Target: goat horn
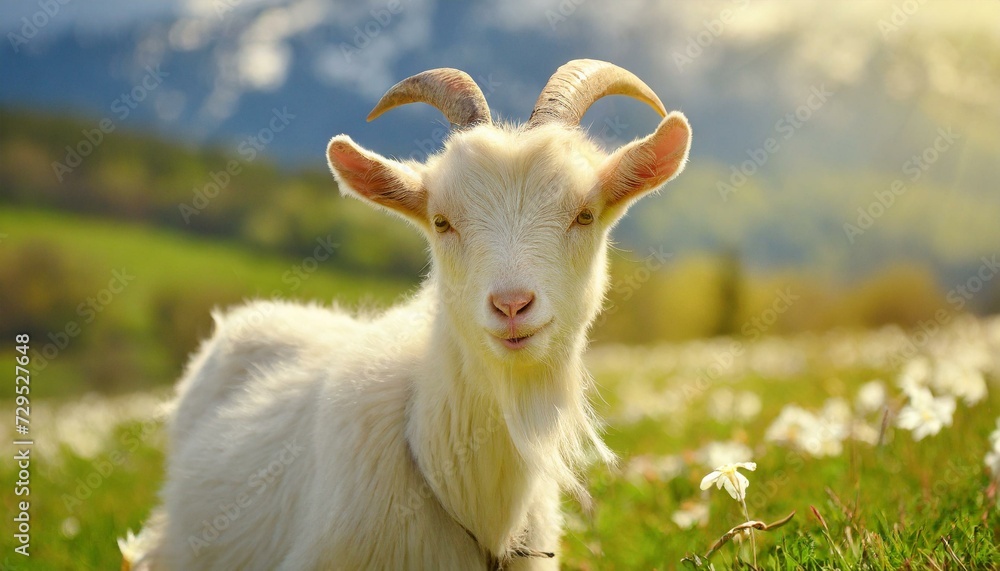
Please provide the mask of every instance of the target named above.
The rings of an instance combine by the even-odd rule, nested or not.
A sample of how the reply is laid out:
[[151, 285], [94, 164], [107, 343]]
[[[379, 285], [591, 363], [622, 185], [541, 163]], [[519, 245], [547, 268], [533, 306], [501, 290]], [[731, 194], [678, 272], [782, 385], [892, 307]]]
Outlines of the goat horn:
[[368, 116], [366, 120], [371, 121], [390, 109], [410, 103], [421, 102], [429, 104], [440, 110], [455, 128], [463, 128], [483, 123], [491, 124], [491, 117], [487, 102], [481, 90], [472, 78], [463, 71], [450, 68], [439, 68], [426, 71], [410, 77], [398, 83], [388, 90]]
[[666, 110], [659, 98], [644, 82], [630, 72], [613, 64], [597, 60], [582, 59], [571, 61], [561, 67], [553, 74], [540, 94], [528, 122], [528, 128], [555, 121], [576, 126], [593, 103], [607, 95], [626, 95], [644, 102], [652, 107], [662, 116], [666, 116]]

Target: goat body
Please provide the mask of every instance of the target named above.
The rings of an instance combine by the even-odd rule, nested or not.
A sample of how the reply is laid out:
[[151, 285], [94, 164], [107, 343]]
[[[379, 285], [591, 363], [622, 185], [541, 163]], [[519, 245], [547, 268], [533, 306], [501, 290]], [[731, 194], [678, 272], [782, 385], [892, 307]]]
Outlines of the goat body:
[[[361, 148], [343, 134], [331, 140], [327, 155], [341, 191], [401, 215], [428, 236], [432, 262], [429, 276], [413, 298], [379, 315], [353, 316], [339, 308], [261, 300], [215, 316], [215, 331], [189, 363], [168, 428], [169, 446], [162, 503], [125, 556], [138, 569], [555, 569], [561, 532], [560, 495], [566, 490], [585, 500], [578, 472], [595, 458], [611, 461], [586, 398], [589, 378], [581, 362], [588, 328], [599, 310], [607, 283], [606, 253], [609, 230], [635, 199], [668, 181], [684, 167], [691, 133], [684, 116], [667, 111], [640, 80], [611, 64], [578, 59], [554, 74], [526, 126], [493, 125], [482, 94], [468, 76], [456, 70], [433, 70], [404, 81], [388, 92], [372, 115], [404, 103], [424, 100], [440, 108], [456, 127], [441, 152], [423, 164], [393, 161]], [[605, 155], [576, 124], [594, 99], [618, 92], [647, 101], [665, 117], [653, 134]]]

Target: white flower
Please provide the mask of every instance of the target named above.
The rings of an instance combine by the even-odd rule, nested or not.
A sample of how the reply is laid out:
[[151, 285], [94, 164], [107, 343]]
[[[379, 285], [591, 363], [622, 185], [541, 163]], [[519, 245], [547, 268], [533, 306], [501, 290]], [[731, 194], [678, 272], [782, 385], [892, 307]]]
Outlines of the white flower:
[[64, 537], [71, 539], [77, 536], [80, 531], [80, 524], [77, 518], [71, 516], [64, 519], [60, 525], [60, 529]]
[[992, 450], [988, 451], [985, 457], [985, 464], [992, 474], [994, 478], [1000, 479], [1000, 417], [997, 420], [997, 428], [990, 434], [989, 438]]
[[987, 452], [984, 462], [985, 464], [992, 474], [994, 478], [1000, 479], [1000, 451], [994, 449]]
[[843, 398], [836, 397], [828, 399], [825, 403], [820, 413], [820, 419], [832, 425], [844, 425], [849, 424], [852, 418], [852, 413], [849, 403]]
[[710, 417], [720, 422], [726, 422], [732, 419], [734, 396], [733, 391], [723, 388], [712, 392], [708, 395], [707, 404], [707, 411]]
[[907, 362], [900, 374], [898, 378], [898, 383], [902, 390], [907, 394], [925, 387], [929, 379], [931, 370], [929, 361], [924, 357], [916, 357]]
[[987, 396], [987, 387], [982, 373], [969, 365], [950, 360], [937, 362], [932, 382], [932, 386], [939, 392], [949, 394], [962, 399], [967, 406], [973, 406]]
[[822, 415], [817, 415], [796, 405], [786, 405], [779, 415], [767, 430], [765, 436], [766, 440], [787, 444], [816, 457], [838, 456], [843, 450], [842, 442], [850, 433], [849, 426], [850, 414], [849, 407], [840, 399], [832, 399], [825, 405]]
[[742, 502], [744, 500], [746, 490], [749, 485], [748, 479], [737, 471], [741, 468], [753, 471], [756, 469], [756, 463], [752, 462], [742, 462], [740, 463], [729, 464], [718, 467], [712, 472], [702, 479], [700, 486], [703, 491], [715, 484], [719, 490], [724, 487], [729, 494], [735, 499]]
[[996, 429], [991, 433], [989, 437], [992, 447], [996, 450], [1000, 450], [1000, 418], [998, 418], [996, 422]]
[[854, 420], [850, 426], [850, 434], [851, 438], [857, 441], [872, 445], [878, 444], [880, 434], [880, 430], [860, 420]]
[[887, 392], [885, 387], [881, 380], [873, 380], [861, 386], [858, 392], [856, 401], [858, 409], [865, 413], [869, 413], [879, 411], [885, 405], [887, 397]]
[[755, 393], [748, 391], [735, 392], [724, 388], [712, 392], [707, 398], [707, 409], [710, 416], [720, 422], [738, 421], [743, 422], [751, 420], [760, 413], [762, 406], [760, 397]]
[[680, 475], [684, 470], [684, 462], [680, 457], [673, 455], [667, 456], [639, 455], [631, 459], [624, 470], [624, 474], [627, 479], [634, 483], [645, 481], [668, 481]]
[[920, 440], [926, 436], [937, 434], [945, 426], [951, 426], [956, 404], [955, 398], [949, 395], [936, 397], [927, 389], [922, 387], [909, 392], [909, 402], [901, 411], [897, 419], [897, 426], [912, 431], [914, 440]]
[[848, 434], [842, 426], [834, 426], [824, 422], [819, 425], [817, 432], [802, 439], [802, 448], [811, 455], [818, 458], [839, 456], [843, 451], [843, 441]]
[[738, 420], [747, 421], [754, 419], [759, 415], [762, 409], [762, 403], [760, 398], [755, 392], [745, 391], [737, 394], [734, 406], [734, 415]]
[[147, 532], [142, 532], [137, 536], [129, 529], [126, 538], [118, 538], [117, 542], [123, 558], [122, 569], [126, 571], [141, 568], [139, 564], [145, 560], [145, 556], [154, 548], [151, 541], [151, 535]]
[[685, 502], [680, 509], [672, 514], [671, 519], [679, 527], [683, 529], [689, 529], [699, 525], [702, 525], [708, 521], [709, 513], [709, 509], [707, 504], [695, 502]]
[[765, 440], [795, 445], [799, 444], [804, 434], [810, 431], [818, 423], [814, 414], [793, 404], [784, 407], [765, 433]]

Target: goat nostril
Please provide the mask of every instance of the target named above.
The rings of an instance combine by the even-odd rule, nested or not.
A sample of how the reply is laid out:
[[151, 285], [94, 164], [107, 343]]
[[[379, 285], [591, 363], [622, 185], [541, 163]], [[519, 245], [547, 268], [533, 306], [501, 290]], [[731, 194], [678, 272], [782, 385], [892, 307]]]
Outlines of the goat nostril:
[[495, 297], [491, 297], [491, 302], [493, 307], [493, 311], [500, 316], [509, 316], [508, 308], [500, 303]]
[[524, 305], [517, 310], [522, 313], [523, 313], [529, 310], [532, 305], [533, 305], [534, 297], [531, 293], [528, 298]]
[[518, 291], [514, 291], [491, 295], [490, 300], [496, 312], [509, 318], [513, 317], [528, 310], [532, 304], [535, 296], [532, 292]]

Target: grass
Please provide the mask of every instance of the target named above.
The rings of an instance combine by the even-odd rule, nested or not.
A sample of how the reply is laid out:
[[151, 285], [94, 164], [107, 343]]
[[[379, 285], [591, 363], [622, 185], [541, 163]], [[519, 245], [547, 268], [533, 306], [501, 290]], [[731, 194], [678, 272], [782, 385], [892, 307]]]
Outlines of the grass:
[[[703, 458], [706, 446], [719, 441], [745, 446], [758, 468], [746, 473], [750, 482], [746, 498], [751, 518], [770, 523], [795, 512], [788, 526], [756, 535], [760, 569], [984, 569], [1000, 567], [997, 533], [1000, 529], [994, 483], [983, 462], [1000, 408], [995, 361], [987, 397], [972, 406], [959, 402], [952, 425], [920, 441], [891, 424], [907, 398], [889, 382], [888, 426], [880, 445], [844, 438], [840, 454], [818, 458], [800, 449], [766, 441], [767, 428], [788, 403], [818, 410], [833, 397], [853, 403], [858, 387], [875, 378], [895, 380], [901, 372], [891, 367], [873, 368], [868, 361], [896, 357], [904, 333], [896, 331], [895, 342], [887, 342], [885, 332], [787, 340], [771, 339], [750, 348], [726, 374], [700, 384], [725, 344], [710, 345], [707, 358], [690, 366], [675, 366], [699, 344], [648, 351], [613, 349], [598, 358], [597, 377], [608, 397], [600, 408], [611, 424], [605, 440], [624, 457], [620, 471], [597, 468], [588, 475], [596, 506], [586, 513], [569, 504], [572, 525], [563, 542], [567, 569], [636, 569], [709, 568], [703, 557], [720, 535], [745, 520], [740, 505], [722, 490], [699, 490], [699, 480], [715, 467]], [[963, 344], [973, 352], [978, 344], [987, 355], [997, 355], [995, 331], [991, 346], [981, 328], [961, 321], [924, 348], [931, 363], [942, 364]], [[719, 391], [759, 395], [761, 411], [752, 418], [721, 420], [709, 413]], [[716, 568], [750, 569], [750, 549], [726, 545], [710, 559]], [[671, 517], [687, 502], [708, 506], [708, 519], [691, 528], [681, 528]], [[739, 370], [753, 361], [780, 360], [783, 355], [799, 361], [788, 371]], [[846, 341], [870, 354], [837, 364], [836, 347]], [[878, 412], [861, 415], [855, 405], [851, 415], [874, 429], [882, 422]], [[673, 404], [673, 408], [658, 412], [652, 394]], [[701, 557], [701, 568], [694, 559], [680, 563], [688, 554]], [[630, 365], [661, 360], [669, 365]], [[672, 359], [656, 359], [657, 351], [670, 355]], [[635, 403], [645, 403], [636, 420]]]
[[0, 228], [7, 236], [3, 239], [4, 245], [13, 247], [34, 241], [45, 241], [70, 257], [86, 261], [93, 274], [110, 278], [113, 270], [124, 268], [137, 277], [121, 296], [121, 311], [129, 316], [128, 322], [144, 325], [148, 317], [144, 310], [153, 291], [161, 290], [183, 291], [216, 288], [220, 284], [231, 284], [249, 296], [270, 296], [275, 293], [285, 297], [292, 296], [307, 299], [341, 299], [348, 302], [388, 303], [410, 285], [379, 279], [367, 279], [354, 272], [342, 272], [322, 265], [296, 288], [293, 280], [283, 280], [283, 276], [296, 264], [283, 257], [257, 254], [242, 245], [186, 235], [181, 233], [138, 224], [130, 224], [58, 212], [20, 208], [0, 208]]
[[[33, 387], [33, 397], [64, 398], [95, 389], [111, 392], [153, 387], [172, 382], [179, 372], [184, 355], [195, 348], [197, 339], [210, 333], [209, 308], [256, 297], [338, 301], [350, 306], [383, 307], [414, 286], [401, 280], [363, 276], [335, 268], [333, 261], [310, 265], [311, 261], [259, 254], [240, 244], [187, 236], [178, 232], [64, 213], [18, 208], [0, 208], [0, 239], [8, 252], [42, 245], [39, 256], [56, 255], [63, 259], [73, 284], [43, 284], [36, 286], [69, 291], [70, 307], [106, 291], [115, 270], [133, 277], [129, 283], [111, 298], [88, 323], [78, 309], [52, 325], [49, 333], [60, 333], [71, 320], [83, 331], [44, 371], [48, 380]], [[9, 292], [0, 289], [8, 303], [31, 295], [31, 290]], [[38, 332], [33, 340], [33, 350], [40, 351], [49, 341], [46, 333]], [[0, 345], [0, 359], [13, 359], [10, 344]], [[164, 329], [171, 319], [181, 320], [175, 330]], [[8, 270], [30, 273], [33, 267], [29, 266]], [[310, 272], [295, 273], [295, 267], [315, 268]], [[174, 343], [173, 352], [164, 349], [167, 341]], [[166, 300], [169, 304], [162, 310], [155, 309]], [[111, 382], [111, 376], [125, 377]]]
[[[133, 449], [123, 443], [126, 434], [141, 431], [141, 423], [130, 423], [118, 427], [108, 446], [92, 458], [80, 457], [67, 449], [61, 450], [56, 458], [34, 459], [31, 469], [31, 530], [30, 559], [14, 553], [12, 517], [18, 510], [13, 494], [5, 491], [3, 511], [12, 518], [5, 518], [0, 559], [2, 569], [47, 570], [90, 570], [119, 569], [121, 558], [115, 539], [123, 534], [122, 529], [135, 528], [148, 515], [149, 507], [154, 504], [162, 472], [163, 455], [159, 448], [146, 442]], [[5, 462], [0, 470], [4, 484], [12, 488], [17, 475], [10, 462]]]
[[[863, 443], [849, 443], [839, 458], [819, 458], [773, 445], [751, 445], [758, 470], [747, 474], [751, 483], [746, 494], [751, 518], [770, 523], [795, 511], [793, 521], [776, 531], [757, 534], [762, 569], [845, 568], [857, 569], [960, 568], [945, 550], [944, 537], [968, 569], [994, 568], [1000, 564], [1000, 553], [995, 546], [999, 520], [988, 475], [982, 469], [987, 437], [997, 414], [996, 398], [955, 419], [955, 425], [935, 437], [916, 443], [903, 431], [897, 431], [892, 442], [877, 448]], [[712, 469], [693, 461], [686, 472], [674, 478], [644, 477], [632, 481], [601, 470], [590, 472], [590, 487], [597, 501], [591, 513], [576, 512], [582, 527], [567, 536], [567, 569], [670, 569], [678, 566], [681, 558], [692, 553], [702, 557], [721, 535], [744, 520], [738, 503], [721, 490], [699, 491], [698, 480]], [[626, 458], [663, 449], [692, 452], [692, 443], [705, 443], [714, 436], [759, 441], [769, 418], [774, 418], [784, 398], [799, 396], [793, 387], [753, 383], [744, 387], [771, 396], [759, 419], [744, 426], [725, 428], [695, 418], [679, 433], [646, 424], [612, 430], [608, 442]], [[685, 500], [707, 501], [710, 515], [703, 528], [681, 529], [670, 518]], [[714, 555], [712, 561], [723, 568], [748, 568], [749, 556], [744, 550], [740, 564], [733, 563], [737, 552], [730, 544]], [[812, 507], [822, 516], [829, 528], [830, 541]], [[655, 447], [635, 443], [656, 440]]]
[[[892, 382], [900, 371], [871, 366], [899, 348], [882, 332], [793, 339], [767, 339], [749, 346], [728, 368], [710, 370], [725, 342], [702, 342], [646, 348], [596, 347], [589, 361], [601, 388], [600, 411], [609, 422], [605, 440], [622, 458], [620, 469], [596, 466], [586, 475], [595, 503], [589, 512], [566, 500], [567, 528], [560, 551], [565, 569], [641, 569], [710, 568], [703, 558], [711, 543], [743, 520], [741, 507], [722, 490], [699, 490], [699, 480], [712, 469], [704, 451], [714, 442], [749, 449], [758, 469], [750, 473], [746, 500], [751, 518], [771, 523], [795, 511], [792, 521], [777, 530], [756, 533], [760, 569], [983, 569], [999, 567], [997, 489], [983, 463], [1000, 404], [994, 360], [986, 366], [988, 395], [975, 405], [959, 403], [952, 425], [920, 441], [890, 423], [880, 446], [844, 438], [841, 453], [822, 457], [764, 439], [769, 423], [790, 403], [818, 411], [831, 397], [853, 402], [858, 386], [876, 377], [889, 379], [887, 409], [894, 416], [906, 400]], [[114, 538], [140, 526], [154, 504], [163, 464], [159, 426], [135, 417], [152, 415], [124, 396], [115, 404], [41, 405], [39, 424], [66, 441], [32, 465], [33, 554], [30, 566], [12, 556], [9, 519], [0, 542], [11, 569], [110, 569], [120, 562]], [[962, 323], [944, 331], [923, 351], [932, 364], [949, 358], [943, 350], [962, 340], [995, 357], [1000, 320]], [[710, 560], [715, 569], [750, 569], [748, 547], [724, 545]], [[691, 502], [708, 506], [708, 516], [698, 525], [682, 529], [671, 516]], [[742, 399], [757, 394], [759, 409], [727, 417], [722, 393]], [[107, 420], [98, 423], [85, 417], [86, 430], [63, 430], [58, 427], [85, 413]], [[0, 462], [0, 481], [14, 481], [14, 466], [7, 460]], [[836, 349], [846, 344], [867, 350], [845, 359]], [[856, 418], [878, 427], [879, 412], [864, 416], [853, 406]], [[4, 494], [4, 513], [14, 513], [13, 496]], [[90, 452], [73, 451], [83, 436]], [[708, 370], [714, 371], [709, 383], [698, 380]]]
[[[600, 389], [596, 404], [607, 425], [605, 440], [622, 457], [620, 467], [594, 466], [585, 476], [595, 502], [590, 511], [566, 500], [567, 526], [560, 552], [565, 569], [647, 569], [698, 568], [711, 544], [744, 519], [741, 506], [721, 490], [699, 490], [700, 479], [715, 467], [710, 448], [744, 450], [757, 463], [746, 497], [750, 518], [769, 523], [796, 512], [787, 526], [756, 534], [758, 563], [762, 569], [860, 568], [865, 569], [979, 569], [1000, 567], [996, 486], [983, 462], [1000, 408], [1000, 321], [955, 320], [912, 354], [906, 352], [908, 335], [897, 330], [761, 339], [734, 352], [726, 339], [642, 348], [597, 347], [589, 358]], [[0, 535], [0, 564], [5, 569], [117, 569], [120, 560], [115, 538], [139, 528], [155, 504], [163, 469], [162, 437], [147, 395], [79, 398], [89, 370], [79, 362], [90, 351], [68, 351], [32, 384], [32, 436], [36, 441], [31, 471], [32, 556], [29, 564], [13, 553], [13, 522], [8, 517]], [[238, 245], [186, 237], [178, 233], [28, 209], [0, 210], [4, 247], [43, 242], [86, 266], [99, 285], [114, 270], [123, 268], [137, 277], [98, 318], [140, 341], [131, 347], [153, 363], [133, 386], [161, 386], [176, 376], [178, 367], [157, 353], [156, 314], [148, 310], [161, 291], [184, 297], [229, 290], [245, 297], [278, 295], [381, 305], [401, 294], [410, 284], [366, 279], [322, 265], [296, 288], [281, 278], [299, 261], [258, 255]], [[787, 404], [818, 411], [834, 397], [853, 403], [859, 386], [878, 377], [886, 381], [890, 421], [907, 401], [895, 384], [908, 362], [922, 358], [935, 365], [957, 361], [986, 375], [988, 395], [975, 405], [958, 404], [952, 425], [919, 442], [891, 423], [881, 445], [845, 438], [838, 453], [822, 457], [765, 438], [769, 426]], [[750, 549], [727, 544], [710, 557], [716, 569], [749, 569]], [[0, 481], [11, 491], [18, 473], [8, 454], [0, 460]], [[708, 510], [690, 528], [674, 522], [679, 510]], [[720, 402], [754, 401], [750, 413], [720, 412]], [[879, 414], [861, 415], [856, 409], [850, 414], [873, 430], [879, 428]], [[4, 513], [15, 514], [19, 497], [2, 493]], [[2, 361], [14, 361], [11, 345], [0, 348]], [[9, 411], [11, 392], [3, 389]]]

